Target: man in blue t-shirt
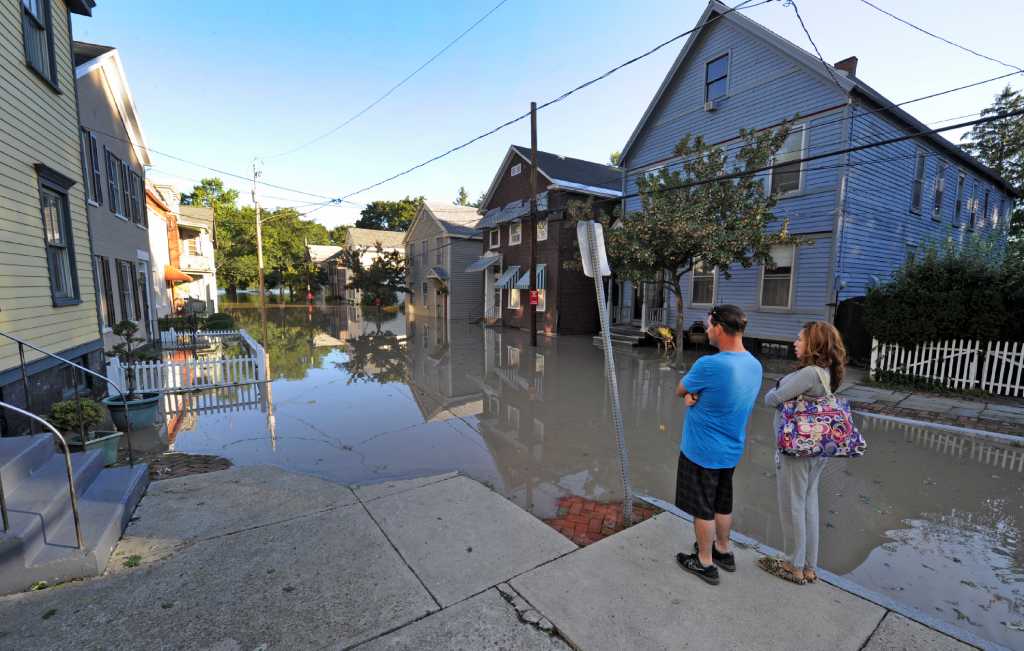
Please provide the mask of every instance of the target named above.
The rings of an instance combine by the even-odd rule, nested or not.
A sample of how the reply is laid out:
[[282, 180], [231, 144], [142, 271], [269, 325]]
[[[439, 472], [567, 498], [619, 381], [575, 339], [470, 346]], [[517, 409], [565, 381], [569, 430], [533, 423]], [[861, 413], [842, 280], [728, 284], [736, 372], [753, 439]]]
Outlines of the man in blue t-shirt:
[[685, 419], [677, 473], [676, 506], [693, 516], [697, 542], [693, 553], [678, 553], [677, 560], [683, 568], [713, 585], [719, 584], [718, 567], [730, 572], [735, 571], [735, 559], [730, 547], [733, 472], [743, 453], [747, 423], [762, 383], [762, 365], [744, 348], [742, 338], [747, 322], [745, 313], [734, 304], [714, 307], [705, 322], [708, 341], [719, 349], [719, 353], [699, 358], [680, 382], [676, 394], [684, 399], [689, 408]]

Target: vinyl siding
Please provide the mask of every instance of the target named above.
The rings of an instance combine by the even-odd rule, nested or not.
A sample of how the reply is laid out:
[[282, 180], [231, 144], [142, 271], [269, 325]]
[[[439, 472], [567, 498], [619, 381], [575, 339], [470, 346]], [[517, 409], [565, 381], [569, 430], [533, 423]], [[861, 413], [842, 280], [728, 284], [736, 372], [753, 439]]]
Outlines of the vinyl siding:
[[449, 256], [449, 315], [451, 320], [473, 320], [483, 316], [483, 300], [484, 272], [465, 272], [466, 268], [480, 257], [480, 240], [460, 239], [452, 238]]
[[[406, 295], [406, 306], [412, 313], [420, 315], [433, 313], [433, 300], [424, 305], [421, 290], [421, 285], [427, 278], [427, 272], [434, 264], [434, 241], [436, 237], [442, 235], [443, 231], [433, 219], [422, 214], [422, 207], [421, 212], [410, 229], [404, 246], [411, 247], [411, 257], [406, 261], [408, 282], [412, 293]], [[422, 240], [428, 240], [426, 260], [419, 255]]]
[[[99, 340], [92, 271], [91, 249], [82, 180], [75, 90], [68, 29], [68, 14], [63, 0], [51, 0], [59, 94], [37, 77], [25, 63], [21, 30], [20, 3], [4, 3], [0, 15], [0, 330], [19, 336], [50, 350], [60, 351]], [[36, 172], [33, 166], [39, 162], [76, 181], [68, 193], [80, 298], [80, 304], [57, 308], [52, 307]], [[17, 346], [2, 339], [0, 343], [0, 371], [18, 365]], [[29, 361], [42, 355], [30, 354]]]

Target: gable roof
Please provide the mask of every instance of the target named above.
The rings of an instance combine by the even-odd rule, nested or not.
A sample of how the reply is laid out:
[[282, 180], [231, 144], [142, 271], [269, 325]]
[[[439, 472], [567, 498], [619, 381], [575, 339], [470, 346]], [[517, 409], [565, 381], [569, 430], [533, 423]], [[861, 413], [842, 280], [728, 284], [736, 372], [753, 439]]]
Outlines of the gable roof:
[[326, 261], [333, 257], [342, 251], [342, 247], [333, 245], [309, 245], [308, 243], [307, 248], [308, 257], [312, 263], [321, 263]]
[[[717, 0], [709, 0], [708, 4], [697, 23], [695, 29], [684, 45], [621, 152], [621, 161], [628, 168], [628, 156], [637, 139], [685, 62], [695, 44], [709, 24], [717, 20], [725, 20], [772, 45], [830, 84], [837, 83], [849, 95], [857, 94], [882, 107], [888, 107], [884, 111], [916, 131], [929, 131], [928, 127], [876, 91], [852, 74], [824, 63], [814, 55], [770, 30], [759, 23]], [[1014, 193], [1012, 186], [994, 171], [939, 134], [928, 134], [921, 137], [988, 177], [1008, 192]]]
[[375, 247], [378, 242], [386, 249], [402, 249], [405, 235], [405, 231], [395, 231], [367, 229], [351, 227], [347, 229], [346, 244], [347, 247]]
[[91, 11], [95, 6], [95, 0], [68, 0], [66, 3], [68, 10], [73, 13], [85, 16], [91, 16]]
[[430, 215], [449, 236], [462, 238], [477, 239], [481, 237], [477, 227], [481, 217], [476, 207], [461, 206], [439, 201], [425, 201], [422, 210]]
[[72, 45], [76, 81], [97, 69], [101, 69], [104, 81], [110, 90], [117, 111], [139, 160], [145, 166], [152, 165], [150, 155], [136, 107], [118, 51], [115, 47], [75, 41]]
[[[621, 168], [537, 150], [537, 173], [547, 181], [542, 190], [567, 190], [607, 197], [621, 197], [622, 177]], [[504, 177], [504, 171], [513, 157], [520, 157], [525, 163], [530, 164], [531, 152], [529, 147], [511, 145], [496, 173], [484, 197], [481, 201], [481, 206], [487, 206], [498, 186]]]

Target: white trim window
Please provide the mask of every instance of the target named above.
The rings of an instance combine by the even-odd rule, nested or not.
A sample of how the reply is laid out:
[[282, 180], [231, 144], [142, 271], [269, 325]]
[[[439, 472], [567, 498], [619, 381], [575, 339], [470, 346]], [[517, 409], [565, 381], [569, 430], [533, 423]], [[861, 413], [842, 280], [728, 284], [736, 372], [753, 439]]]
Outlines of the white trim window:
[[520, 290], [515, 287], [520, 277], [520, 273], [516, 272], [508, 285], [508, 303], [507, 307], [510, 309], [517, 309], [521, 308], [521, 303]]
[[57, 75], [54, 57], [54, 40], [52, 30], [51, 13], [49, 0], [21, 0], [22, 16], [23, 44], [26, 61], [30, 67], [53, 86], [57, 87]]
[[912, 193], [910, 210], [915, 213], [920, 213], [922, 207], [924, 192], [926, 165], [926, 154], [924, 150], [919, 148], [916, 153], [915, 162], [914, 175], [912, 185]]
[[536, 233], [537, 241], [546, 241], [548, 238], [548, 219], [542, 218], [537, 220], [536, 227]]
[[124, 212], [125, 208], [121, 201], [121, 196], [119, 190], [119, 171], [121, 168], [121, 161], [105, 147], [104, 150], [106, 162], [108, 197], [110, 211], [119, 217], [125, 218]]
[[522, 240], [522, 225], [521, 221], [512, 221], [509, 226], [509, 245], [519, 245]]
[[935, 184], [934, 191], [932, 214], [933, 219], [937, 221], [941, 221], [941, 213], [944, 196], [945, 186], [945, 179], [949, 164], [945, 161], [940, 161], [939, 165], [938, 174]]
[[979, 201], [977, 196], [978, 192], [977, 182], [972, 182], [971, 191], [968, 201], [969, 213], [968, 228], [972, 230], [975, 228], [977, 221], [978, 205]]
[[762, 266], [762, 278], [760, 303], [761, 307], [780, 308], [789, 308], [791, 304], [796, 247], [792, 245], [777, 245], [771, 247], [770, 254], [771, 261]]
[[959, 174], [957, 180], [956, 195], [952, 225], [959, 226], [961, 222], [961, 218], [963, 210], [963, 201], [965, 185], [966, 180], [964, 174]]
[[428, 284], [425, 280], [421, 284], [421, 298], [423, 306], [429, 308]]
[[121, 201], [124, 207], [123, 214], [129, 221], [137, 223], [138, 221], [131, 198], [130, 185], [131, 185], [130, 176], [130, 165], [125, 161], [121, 161], [121, 174], [120, 178], [121, 196]]
[[770, 194], [782, 196], [802, 191], [804, 184], [804, 165], [801, 161], [806, 151], [806, 124], [801, 124], [793, 126], [785, 141], [773, 158], [772, 163], [773, 167], [770, 174]]
[[707, 62], [705, 72], [705, 87], [704, 102], [718, 100], [728, 95], [729, 53], [725, 53]]
[[716, 287], [716, 270], [712, 267], [710, 268], [702, 262], [696, 262], [692, 270], [691, 301], [692, 305], [714, 305]]
[[981, 213], [982, 223], [988, 218], [990, 205], [990, 190], [986, 188], [983, 195], [984, 198]]
[[492, 249], [500, 247], [500, 227], [496, 227], [489, 230], [489, 248]]
[[515, 165], [511, 166], [510, 171], [510, 177], [514, 177], [519, 175], [522, 171], [522, 163], [516, 163]]

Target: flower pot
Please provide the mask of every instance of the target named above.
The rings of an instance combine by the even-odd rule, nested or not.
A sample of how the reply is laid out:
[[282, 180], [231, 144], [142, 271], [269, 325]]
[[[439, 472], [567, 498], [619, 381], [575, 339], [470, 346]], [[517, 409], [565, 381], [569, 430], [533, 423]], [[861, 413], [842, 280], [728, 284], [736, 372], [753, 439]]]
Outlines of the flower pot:
[[134, 430], [149, 427], [154, 422], [159, 404], [160, 394], [153, 392], [139, 393], [139, 398], [123, 400], [121, 395], [110, 396], [102, 400], [103, 404], [107, 406], [114, 424], [121, 430]]
[[66, 439], [70, 449], [74, 451], [89, 451], [97, 449], [102, 451], [104, 459], [104, 465], [109, 466], [117, 463], [119, 442], [124, 432], [116, 431], [95, 431], [86, 433], [86, 439], [83, 444], [80, 433], [69, 434]]

